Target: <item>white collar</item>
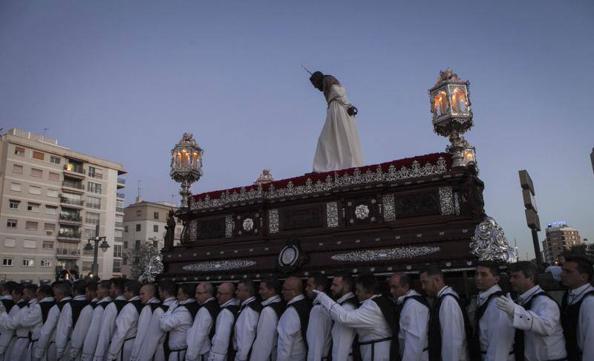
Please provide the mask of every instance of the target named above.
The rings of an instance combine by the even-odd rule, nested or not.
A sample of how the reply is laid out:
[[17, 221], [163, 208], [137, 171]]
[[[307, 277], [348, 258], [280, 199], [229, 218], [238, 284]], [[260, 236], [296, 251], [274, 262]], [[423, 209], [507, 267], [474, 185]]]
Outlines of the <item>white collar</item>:
[[302, 300], [304, 299], [304, 295], [300, 294], [301, 295], [298, 295], [291, 299], [287, 304], [288, 305], [289, 305]]
[[256, 297], [254, 296], [252, 296], [242, 302], [241, 305], [242, 306], [244, 306], [256, 300]]
[[127, 301], [125, 297], [122, 295], [118, 295], [120, 296], [117, 296], [115, 300], [122, 300]]
[[405, 298], [412, 296], [420, 296], [420, 294], [413, 289], [409, 289], [403, 296], [398, 297], [397, 302], [399, 304], [403, 303]]
[[56, 300], [52, 297], [47, 297], [43, 298], [40, 302], [39, 300], [40, 304], [42, 302], [53, 302]]
[[107, 296], [105, 297], [99, 301], [100, 303], [105, 302], [111, 302], [112, 300], [110, 296]]
[[579, 295], [583, 292], [590, 288], [594, 288], [588, 283], [585, 284], [577, 288], [573, 289], [568, 292], [570, 296], [574, 297]]
[[177, 302], [181, 305], [192, 303], [195, 303], [196, 302], [195, 299], [191, 298], [189, 298], [183, 301], [179, 301]]
[[204, 303], [200, 304], [203, 305], [211, 301], [211, 300], [215, 300], [215, 297], [212, 297], [208, 298]]
[[95, 302], [96, 303], [99, 301], [98, 298], [93, 298], [91, 301], [91, 303]]
[[62, 302], [71, 300], [73, 299], [69, 296], [67, 296], [63, 298], [58, 302]]
[[274, 295], [265, 300], [261, 302], [262, 306], [266, 306], [272, 303], [276, 302], [280, 302], [280, 296], [276, 295]]
[[439, 297], [445, 293], [449, 291], [450, 287], [446, 285], [445, 286], [441, 288], [439, 292], [437, 293], [437, 297]]
[[74, 297], [73, 300], [81, 301], [82, 300], [86, 300], [86, 296], [84, 295], [78, 295]]
[[127, 301], [130, 302], [135, 301], [140, 299], [139, 296], [134, 296]]
[[157, 297], [152, 297], [152, 298], [148, 300], [147, 304], [154, 303], [158, 303], [160, 302], [159, 299], [155, 298]]
[[355, 297], [353, 293], [354, 292], [348, 292], [338, 299], [336, 302], [340, 304], [341, 303], [349, 299], [349, 298], [353, 298]]
[[519, 300], [522, 304], [526, 302], [528, 300], [536, 293], [540, 291], [542, 289], [537, 285], [534, 286], [519, 296]]
[[231, 298], [231, 299], [219, 306], [221, 307], [225, 307], [231, 305], [237, 305], [237, 300], [235, 298]]
[[497, 285], [495, 285], [484, 291], [479, 292], [478, 299], [479, 299], [479, 303], [482, 304], [494, 293], [502, 290], [500, 286], [496, 284]]
[[0, 296], [0, 300], [11, 300], [13, 299], [11, 295], [3, 295], [5, 296]]

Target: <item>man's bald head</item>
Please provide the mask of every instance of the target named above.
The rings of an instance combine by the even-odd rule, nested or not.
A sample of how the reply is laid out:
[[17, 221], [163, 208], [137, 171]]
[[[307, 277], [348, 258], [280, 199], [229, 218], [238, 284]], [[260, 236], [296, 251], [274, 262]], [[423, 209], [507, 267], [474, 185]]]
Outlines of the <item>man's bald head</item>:
[[282, 290], [284, 301], [288, 302], [295, 297], [303, 293], [303, 281], [299, 278], [295, 276], [290, 276], [284, 281]]
[[217, 299], [220, 305], [221, 305], [227, 302], [232, 299], [235, 293], [235, 286], [234, 284], [229, 282], [225, 282], [225, 283], [220, 284], [217, 289]]
[[154, 284], [150, 283], [142, 286], [140, 290], [139, 295], [141, 302], [144, 304], [148, 303], [148, 302], [151, 298], [155, 297], [156, 292], [156, 288]]

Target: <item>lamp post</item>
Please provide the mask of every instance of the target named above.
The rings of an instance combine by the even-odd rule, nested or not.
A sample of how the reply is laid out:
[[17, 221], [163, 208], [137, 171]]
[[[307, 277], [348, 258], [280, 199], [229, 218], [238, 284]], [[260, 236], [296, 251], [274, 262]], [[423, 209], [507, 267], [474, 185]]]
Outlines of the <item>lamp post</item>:
[[189, 206], [190, 188], [193, 183], [198, 181], [202, 175], [202, 160], [203, 150], [199, 146], [191, 133], [184, 133], [181, 140], [177, 143], [171, 151], [170, 176], [174, 181], [180, 183], [181, 187], [180, 193], [181, 197], [181, 208], [186, 208]]
[[472, 165], [476, 165], [476, 157], [475, 148], [470, 145], [464, 138], [462, 134], [468, 130], [473, 126], [473, 115], [469, 98], [469, 82], [461, 79], [450, 69], [446, 69], [445, 71], [441, 71], [436, 83], [429, 91], [433, 124], [435, 132], [440, 135], [449, 138], [450, 144], [446, 149], [452, 156], [453, 167], [458, 167]]
[[[110, 246], [107, 242], [105, 236], [99, 236], [99, 224], [97, 224], [96, 227], [95, 237], [88, 239], [88, 243], [85, 245], [84, 250], [89, 251], [93, 250], [94, 252], [93, 256], [92, 273], [92, 277], [98, 278], [98, 249], [100, 248], [105, 253]], [[94, 244], [93, 246], [92, 241]]]

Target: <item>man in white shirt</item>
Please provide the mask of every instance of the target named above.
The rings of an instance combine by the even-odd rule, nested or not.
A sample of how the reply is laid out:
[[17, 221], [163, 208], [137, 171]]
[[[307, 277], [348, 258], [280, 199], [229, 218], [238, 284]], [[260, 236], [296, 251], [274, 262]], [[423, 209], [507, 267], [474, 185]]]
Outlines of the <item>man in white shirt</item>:
[[132, 351], [130, 355], [130, 360], [136, 360], [141, 351], [142, 345], [145, 339], [145, 335], [149, 332], [150, 325], [154, 310], [159, 307], [160, 303], [159, 299], [155, 297], [156, 293], [156, 285], [149, 283], [142, 286], [140, 289], [139, 295], [140, 301], [143, 306], [138, 319], [136, 336], [133, 342]]
[[[331, 330], [332, 350], [332, 360], [338, 360], [353, 361], [353, 344], [355, 340], [356, 332], [353, 328], [338, 322], [334, 322]], [[354, 311], [358, 306], [358, 302], [353, 292], [355, 288], [355, 283], [351, 275], [347, 273], [335, 275], [331, 285], [331, 292], [333, 297], [339, 305], [343, 307], [347, 311]]]
[[328, 278], [320, 273], [316, 273], [308, 277], [306, 284], [306, 294], [310, 300], [313, 300], [313, 305], [310, 311], [307, 331], [306, 335], [308, 348], [307, 361], [324, 361], [328, 360], [331, 344], [331, 335], [332, 321], [327, 311], [315, 299], [317, 295], [312, 290], [324, 292], [328, 289]]
[[66, 303], [71, 299], [71, 289], [69, 284], [63, 281], [57, 281], [52, 284], [52, 290], [55, 298], [56, 304], [51, 307], [46, 320], [40, 330], [38, 341], [34, 343], [33, 356], [33, 360], [39, 361], [37, 360], [55, 361], [57, 360], [56, 353], [55, 340], [56, 326], [57, 326], [61, 311]]
[[103, 313], [100, 331], [94, 355], [94, 361], [103, 361], [107, 359], [110, 344], [115, 328], [116, 317], [127, 303], [127, 301], [124, 295], [124, 284], [125, 280], [120, 278], [112, 278], [110, 281], [110, 296], [112, 297], [113, 301], [106, 306]]
[[193, 322], [193, 318], [198, 309], [198, 305], [195, 300], [191, 298], [194, 293], [194, 286], [187, 284], [183, 284], [178, 288], [177, 305], [168, 309], [161, 317], [160, 324], [161, 330], [169, 333], [167, 349], [168, 353], [168, 360], [173, 361], [184, 360], [187, 349], [187, 333]]
[[393, 341], [402, 361], [428, 361], [428, 343], [429, 307], [427, 302], [421, 295], [411, 288], [411, 280], [407, 273], [395, 273], [389, 280], [390, 291], [397, 304], [397, 316], [398, 322], [394, 332], [396, 336]]
[[[536, 283], [537, 267], [531, 262], [523, 261], [510, 265], [510, 283], [513, 290], [519, 294], [517, 305], [510, 297], [502, 296], [498, 297], [496, 301], [497, 307], [508, 314], [516, 331], [514, 350], [516, 355], [523, 354], [526, 360], [533, 361], [562, 360], [566, 358], [565, 342], [560, 321], [560, 310], [558, 304], [545, 293]], [[521, 359], [519, 355], [515, 359]]]
[[593, 268], [591, 263], [587, 259], [580, 257], [567, 257], [562, 269], [561, 279], [564, 286], [569, 287], [563, 299], [562, 308], [562, 322], [568, 356], [568, 361], [581, 361], [594, 360], [594, 288], [591, 284], [593, 275]]
[[[82, 346], [80, 359], [83, 361], [91, 361], [93, 360], [96, 347], [101, 329], [101, 326], [106, 307], [112, 302], [112, 298], [110, 296], [111, 283], [108, 279], [103, 281], [100, 281], [97, 287], [97, 295], [98, 301], [93, 311], [90, 324]], [[76, 353], [75, 347], [72, 352]]]
[[88, 305], [90, 301], [86, 297], [86, 281], [76, 281], [72, 287], [74, 298], [69, 301], [62, 309], [56, 328], [56, 334], [55, 339], [57, 359], [60, 360], [66, 355], [70, 355], [70, 344], [72, 331], [77, 322], [83, 308]]
[[140, 299], [138, 295], [140, 290], [140, 283], [135, 280], [130, 280], [125, 283], [123, 296], [128, 300], [116, 318], [115, 323], [115, 329], [109, 347], [108, 360], [129, 361], [137, 331], [137, 325], [139, 316], [142, 306]]
[[33, 352], [36, 348], [40, 335], [41, 328], [46, 321], [50, 310], [55, 304], [52, 288], [47, 285], [41, 285], [37, 290], [36, 295], [36, 299], [32, 299], [29, 303], [27, 313], [22, 316], [19, 322], [20, 326], [30, 330], [31, 340], [30, 345], [26, 352], [25, 359], [30, 360], [34, 359]]
[[176, 307], [177, 303], [175, 296], [177, 292], [177, 286], [171, 281], [165, 280], [159, 282], [159, 293], [163, 301], [161, 305], [154, 307], [149, 326], [143, 338], [142, 345], [138, 354], [133, 354], [130, 361], [142, 361], [146, 360], [157, 361], [166, 361], [165, 355], [164, 342], [167, 334], [161, 329], [160, 324], [161, 317], [169, 308]]
[[214, 293], [214, 288], [210, 282], [202, 282], [197, 285], [195, 292], [195, 298], [200, 307], [187, 334], [187, 338], [188, 350], [186, 356], [186, 361], [204, 361], [208, 360], [209, 354], [211, 347], [211, 343], [210, 339], [214, 336], [215, 326], [215, 321], [218, 315], [220, 308]]
[[396, 322], [395, 315], [395, 307], [392, 301], [379, 294], [379, 285], [373, 274], [359, 276], [356, 280], [355, 286], [357, 298], [361, 301], [360, 307], [353, 310], [339, 304], [323, 293], [315, 291], [318, 295], [316, 299], [325, 307], [334, 321], [355, 329], [358, 333], [361, 356], [363, 361], [390, 361], [398, 356], [391, 357], [390, 351], [393, 334], [392, 325]]
[[277, 330], [278, 334], [277, 353], [277, 361], [305, 361], [307, 354], [306, 335], [310, 306], [303, 294], [303, 283], [301, 279], [294, 276], [287, 278], [283, 284], [282, 290], [283, 298], [287, 302], [287, 306], [278, 323]]
[[275, 278], [269, 278], [261, 281], [259, 287], [259, 294], [263, 301], [261, 302], [262, 308], [258, 321], [255, 338], [251, 351], [250, 361], [259, 361], [263, 360], [270, 361], [276, 361], [278, 332], [277, 331], [278, 322], [284, 310], [283, 302], [278, 294], [280, 287], [279, 281]]
[[20, 327], [19, 320], [27, 310], [27, 307], [30, 297], [35, 293], [19, 284], [13, 289], [11, 294], [16, 303], [7, 313], [0, 309], [0, 359], [10, 360], [20, 358], [24, 352], [29, 343], [28, 336], [28, 329]]
[[243, 280], [238, 283], [236, 294], [238, 299], [241, 303], [235, 326], [233, 343], [235, 351], [235, 361], [248, 361], [252, 348], [256, 334], [256, 330], [260, 313], [262, 308], [261, 304], [256, 300], [255, 293], [255, 284], [250, 280]]
[[422, 287], [427, 296], [435, 298], [430, 318], [428, 338], [429, 340], [429, 360], [455, 361], [464, 361], [469, 360], [467, 346], [467, 332], [468, 326], [465, 311], [462, 306], [458, 295], [453, 289], [445, 284], [442, 271], [438, 266], [431, 266], [421, 273], [420, 278]]
[[[88, 302], [82, 309], [78, 317], [75, 321], [70, 340], [69, 354], [69, 358], [64, 358], [67, 360], [71, 360], [78, 361], [80, 358], [84, 340], [89, 330], [92, 320], [94, 308], [98, 302], [97, 295], [97, 283], [93, 281], [86, 282], [85, 294], [85, 298]], [[74, 305], [79, 302], [73, 302]]]
[[474, 356], [478, 359], [479, 357], [484, 361], [514, 361], [514, 354], [513, 349], [515, 330], [507, 314], [496, 307], [495, 299], [504, 294], [501, 288], [498, 284], [499, 280], [499, 268], [496, 263], [487, 261], [482, 261], [477, 264], [475, 275], [475, 283], [479, 292], [477, 300], [477, 308], [475, 312], [475, 324], [474, 337], [469, 341], [473, 343], [472, 349], [481, 355]]
[[232, 333], [234, 326], [236, 316], [239, 309], [238, 302], [234, 297], [235, 293], [235, 287], [232, 283], [226, 282], [219, 285], [217, 292], [217, 300], [220, 306], [220, 311], [216, 318], [215, 327], [215, 334], [211, 341], [212, 346], [209, 355], [209, 361], [223, 361], [227, 360], [232, 361], [235, 359], [232, 346]]

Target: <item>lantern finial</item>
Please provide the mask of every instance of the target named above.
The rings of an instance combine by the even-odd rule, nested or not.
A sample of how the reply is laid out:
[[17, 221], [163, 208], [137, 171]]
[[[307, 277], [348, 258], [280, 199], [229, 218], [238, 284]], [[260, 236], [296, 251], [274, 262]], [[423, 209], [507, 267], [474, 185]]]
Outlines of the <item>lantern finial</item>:
[[181, 207], [186, 208], [189, 206], [190, 188], [193, 183], [199, 180], [202, 175], [202, 157], [203, 151], [199, 146], [191, 133], [185, 132], [178, 143], [174, 147], [171, 151], [170, 176], [173, 180], [181, 184], [181, 188], [180, 192], [181, 198]]

